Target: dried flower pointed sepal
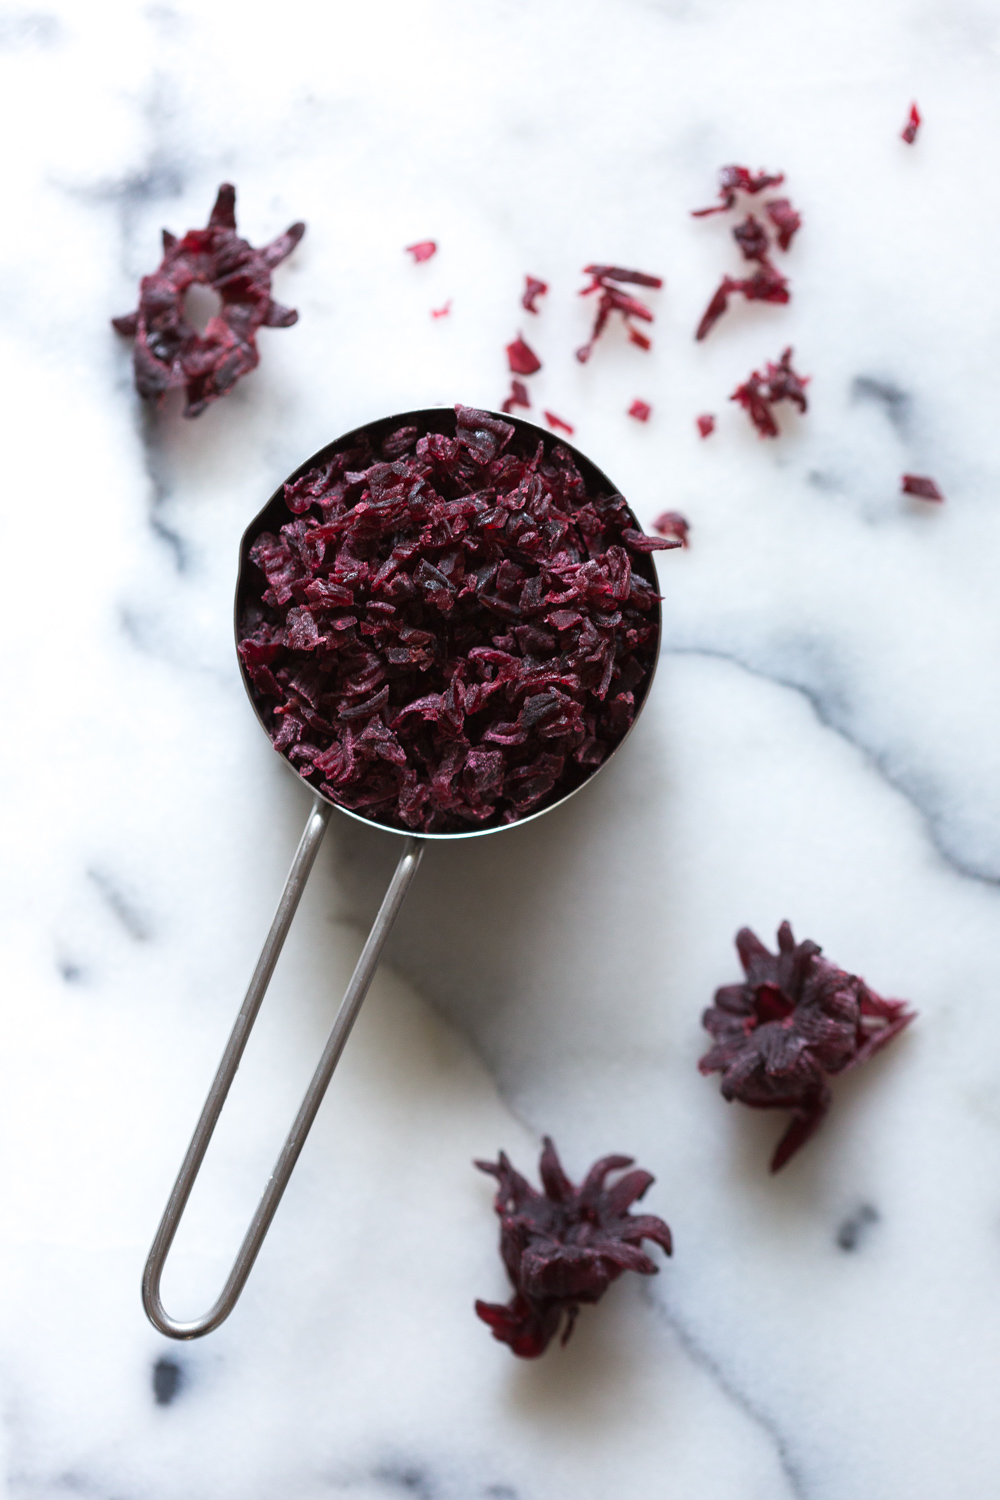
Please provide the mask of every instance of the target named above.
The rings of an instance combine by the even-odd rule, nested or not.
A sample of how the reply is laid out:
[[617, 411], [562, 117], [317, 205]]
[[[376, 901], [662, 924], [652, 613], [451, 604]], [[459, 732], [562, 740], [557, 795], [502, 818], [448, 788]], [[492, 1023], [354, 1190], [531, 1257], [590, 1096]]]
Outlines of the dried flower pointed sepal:
[[817, 1129], [832, 1100], [826, 1080], [864, 1062], [901, 1032], [916, 1016], [903, 1001], [882, 999], [861, 980], [822, 958], [820, 946], [809, 940], [796, 944], [788, 921], [778, 929], [779, 954], [772, 954], [748, 928], [741, 929], [735, 940], [746, 977], [743, 983], [721, 987], [716, 993], [714, 1005], [704, 1013], [703, 1023], [714, 1039], [714, 1045], [698, 1064], [702, 1074], [722, 1073], [721, 1092], [727, 1100], [737, 1099], [753, 1108], [793, 1110], [793, 1116], [773, 1155], [770, 1171], [777, 1172]]
[[[136, 389], [144, 399], [159, 402], [169, 389], [182, 388], [186, 391], [185, 417], [195, 418], [212, 402], [230, 392], [240, 377], [254, 369], [259, 361], [255, 335], [260, 327], [289, 327], [297, 321], [298, 313], [271, 300], [271, 271], [290, 254], [305, 232], [305, 225], [299, 221], [265, 247], [255, 248], [236, 234], [235, 187], [222, 183], [207, 227], [190, 230], [180, 239], [163, 230], [164, 257], [158, 269], [142, 279], [137, 312], [111, 320], [118, 333], [135, 337], [134, 364]], [[207, 285], [221, 297], [221, 308], [201, 333], [186, 319], [185, 294], [192, 284]]]
[[499, 1180], [494, 1206], [501, 1222], [500, 1251], [516, 1294], [506, 1306], [476, 1301], [476, 1314], [491, 1327], [495, 1338], [509, 1344], [515, 1354], [529, 1359], [540, 1355], [563, 1326], [561, 1343], [569, 1340], [581, 1304], [596, 1303], [625, 1269], [652, 1276], [659, 1269], [640, 1247], [645, 1238], [672, 1252], [671, 1231], [662, 1220], [651, 1215], [632, 1215], [629, 1210], [655, 1180], [647, 1171], [630, 1171], [607, 1187], [608, 1174], [632, 1166], [632, 1157], [613, 1155], [596, 1162], [579, 1188], [566, 1177], [551, 1139], [545, 1137], [539, 1170], [545, 1194], [537, 1192], [512, 1166], [502, 1151], [497, 1163], [477, 1161], [475, 1166]]

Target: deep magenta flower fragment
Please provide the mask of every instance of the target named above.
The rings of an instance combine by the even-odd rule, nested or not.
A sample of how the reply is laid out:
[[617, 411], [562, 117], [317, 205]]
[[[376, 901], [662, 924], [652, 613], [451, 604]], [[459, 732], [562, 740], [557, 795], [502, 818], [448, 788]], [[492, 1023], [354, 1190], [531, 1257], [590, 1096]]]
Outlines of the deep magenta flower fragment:
[[789, 399], [804, 414], [808, 406], [805, 388], [810, 378], [799, 376], [791, 366], [793, 350], [789, 347], [784, 350], [778, 364], [768, 362], [765, 372], [755, 371], [732, 394], [730, 399], [739, 402], [747, 412], [761, 437], [776, 438], [780, 433], [772, 411], [773, 404]]
[[513, 379], [511, 383], [511, 392], [502, 404], [501, 410], [509, 416], [515, 406], [530, 410], [531, 404], [530, 396], [527, 388], [521, 380]]
[[428, 260], [437, 252], [437, 243], [431, 240], [414, 243], [405, 247], [406, 252], [412, 255], [415, 263], [419, 264]]
[[934, 480], [928, 476], [921, 476], [910, 474], [904, 474], [901, 479], [901, 488], [903, 493], [933, 502], [944, 502], [944, 496]]
[[542, 368], [541, 362], [536, 355], [519, 334], [516, 339], [506, 346], [509, 368], [512, 374], [525, 376], [533, 374]]
[[546, 294], [548, 290], [548, 284], [527, 274], [525, 280], [526, 284], [522, 299], [522, 306], [531, 313], [537, 315], [539, 310], [536, 304], [538, 297]]
[[628, 410], [628, 415], [643, 423], [647, 422], [652, 412], [652, 408], [650, 404], [638, 398], [636, 398], [632, 403]]
[[476, 1301], [476, 1314], [491, 1327], [495, 1338], [510, 1345], [515, 1354], [529, 1359], [541, 1355], [564, 1322], [561, 1343], [568, 1341], [581, 1305], [596, 1303], [623, 1271], [633, 1270], [645, 1275], [657, 1274], [659, 1268], [640, 1247], [644, 1238], [659, 1244], [669, 1256], [673, 1248], [667, 1223], [652, 1215], [633, 1216], [629, 1210], [655, 1179], [643, 1169], [629, 1172], [607, 1187], [608, 1175], [633, 1165], [632, 1157], [613, 1155], [596, 1162], [579, 1188], [566, 1177], [551, 1139], [546, 1136], [539, 1166], [544, 1193], [537, 1192], [501, 1152], [497, 1163], [478, 1161], [474, 1165], [497, 1179], [499, 1187], [493, 1204], [501, 1222], [500, 1252], [516, 1294], [506, 1306]]
[[913, 103], [906, 123], [900, 137], [908, 144], [914, 144], [922, 121], [917, 105]]
[[[271, 271], [290, 254], [305, 232], [305, 224], [298, 222], [269, 244], [257, 250], [236, 234], [235, 187], [222, 183], [207, 228], [188, 231], [180, 241], [168, 230], [163, 231], [164, 256], [159, 269], [141, 280], [139, 308], [133, 313], [111, 320], [118, 333], [135, 337], [134, 359], [135, 385], [142, 398], [158, 402], [170, 389], [183, 388], [186, 392], [185, 417], [197, 417], [210, 403], [231, 391], [239, 378], [254, 369], [259, 361], [255, 335], [260, 327], [289, 327], [297, 321], [298, 313], [271, 300]], [[208, 286], [220, 296], [222, 306], [201, 334], [186, 318], [185, 293], [194, 283]]]
[[728, 1101], [735, 1099], [758, 1109], [792, 1109], [793, 1116], [772, 1157], [771, 1172], [777, 1172], [816, 1130], [832, 1101], [826, 1077], [840, 1074], [865, 1061], [902, 1031], [916, 1017], [903, 1001], [882, 999], [861, 980], [822, 958], [820, 946], [809, 940], [796, 944], [787, 920], [778, 929], [779, 954], [772, 954], [748, 928], [740, 929], [735, 941], [746, 977], [743, 983], [718, 989], [713, 1006], [704, 1013], [703, 1022], [715, 1043], [698, 1064], [702, 1074], [722, 1073], [721, 1092]]
[[426, 426], [377, 426], [352, 435], [275, 496], [249, 541], [240, 583], [239, 653], [255, 705], [275, 747], [310, 785], [333, 802], [376, 822], [433, 834], [513, 823], [581, 785], [627, 733], [650, 679], [658, 638], [655, 574], [643, 553], [680, 544], [639, 532], [624, 498], [588, 484], [573, 454], [549, 435], [461, 405], [452, 413], [419, 414]]
[[651, 346], [649, 338], [633, 325], [633, 318], [652, 323], [654, 315], [647, 305], [635, 297], [622, 291], [619, 283], [630, 284], [656, 289], [662, 288], [662, 278], [646, 273], [610, 265], [592, 264], [584, 267], [584, 273], [592, 278], [590, 282], [578, 295], [585, 296], [600, 292], [598, 304], [590, 340], [576, 351], [576, 358], [583, 364], [589, 360], [595, 343], [602, 333], [612, 312], [619, 311], [628, 330], [630, 341], [647, 351]]
[[678, 539], [684, 549], [689, 546], [688, 537], [690, 530], [690, 524], [682, 513], [674, 511], [666, 511], [656, 518], [653, 524], [653, 528], [660, 536]]
[[763, 170], [754, 174], [747, 167], [733, 164], [722, 167], [719, 172], [719, 204], [691, 212], [692, 217], [704, 217], [728, 211], [734, 207], [739, 191], [753, 196], [769, 187], [780, 185], [784, 180], [784, 173], [770, 174]]

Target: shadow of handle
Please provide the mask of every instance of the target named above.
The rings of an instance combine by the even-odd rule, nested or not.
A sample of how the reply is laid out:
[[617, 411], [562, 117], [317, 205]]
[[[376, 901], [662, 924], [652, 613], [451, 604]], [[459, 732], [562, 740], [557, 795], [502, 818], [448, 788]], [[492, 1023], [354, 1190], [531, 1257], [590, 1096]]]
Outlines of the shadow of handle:
[[323, 1053], [218, 1300], [202, 1318], [184, 1322], [173, 1320], [164, 1310], [160, 1294], [162, 1271], [313, 865], [333, 809], [318, 797], [312, 807], [264, 946], [162, 1218], [143, 1273], [142, 1300], [147, 1317], [161, 1333], [179, 1340], [198, 1338], [216, 1329], [232, 1311], [248, 1278], [378, 966], [387, 939], [421, 859], [424, 845], [417, 837], [407, 837], [400, 860], [340, 1006]]

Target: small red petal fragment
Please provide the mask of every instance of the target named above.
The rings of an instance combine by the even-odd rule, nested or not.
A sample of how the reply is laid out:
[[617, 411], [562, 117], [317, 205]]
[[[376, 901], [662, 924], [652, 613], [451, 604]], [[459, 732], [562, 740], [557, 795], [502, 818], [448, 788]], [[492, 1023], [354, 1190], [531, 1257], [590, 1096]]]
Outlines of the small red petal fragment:
[[695, 341], [702, 341], [727, 309], [729, 296], [733, 291], [741, 289], [743, 283], [725, 276], [710, 301], [696, 330]]
[[530, 375], [537, 372], [542, 367], [541, 362], [519, 334], [517, 338], [506, 347], [506, 351], [511, 372], [520, 375]]
[[882, 999], [861, 980], [822, 958], [820, 946], [810, 940], [796, 944], [789, 923], [783, 922], [778, 932], [778, 954], [772, 954], [748, 928], [736, 935], [736, 944], [745, 973], [744, 982], [721, 987], [702, 1019], [715, 1043], [698, 1064], [702, 1074], [721, 1073], [721, 1092], [728, 1102], [736, 1099], [756, 1109], [791, 1109], [792, 1118], [772, 1157], [771, 1172], [777, 1172], [817, 1129], [830, 1105], [831, 1095], [826, 1079], [860, 1065], [899, 1034], [916, 1017], [904, 1001]]
[[406, 252], [412, 255], [415, 263], [421, 263], [430, 259], [436, 252], [438, 247], [436, 241], [428, 240], [409, 245], [405, 247]]
[[688, 537], [690, 529], [690, 524], [680, 512], [668, 511], [661, 514], [653, 523], [654, 530], [663, 537], [679, 539], [682, 547], [688, 547]]
[[521, 381], [514, 379], [511, 385], [511, 392], [502, 405], [502, 410], [510, 415], [515, 405], [529, 410], [531, 403], [528, 389]]
[[[289, 327], [297, 321], [298, 313], [273, 301], [270, 294], [272, 270], [291, 253], [305, 232], [305, 225], [299, 221], [266, 246], [255, 248], [236, 234], [235, 187], [225, 182], [220, 188], [206, 228], [188, 231], [181, 239], [163, 230], [164, 257], [156, 271], [141, 280], [139, 307], [134, 313], [111, 320], [118, 333], [135, 337], [134, 360], [135, 385], [141, 397], [159, 403], [169, 390], [181, 388], [186, 392], [185, 418], [197, 417], [211, 403], [231, 391], [240, 377], [252, 371], [260, 361], [255, 337], [260, 327]], [[186, 319], [185, 294], [192, 284], [206, 285], [218, 292], [223, 303], [202, 334]]]
[[448, 299], [442, 307], [437, 309], [431, 309], [431, 315], [433, 319], [438, 319], [449, 315], [451, 310], [452, 303], [452, 299]]
[[659, 1268], [641, 1248], [642, 1240], [650, 1240], [671, 1255], [673, 1243], [668, 1225], [656, 1216], [629, 1212], [655, 1179], [647, 1171], [633, 1170], [606, 1187], [608, 1175], [632, 1166], [632, 1157], [611, 1155], [594, 1163], [580, 1187], [567, 1178], [551, 1140], [546, 1136], [540, 1162], [541, 1194], [516, 1171], [503, 1151], [496, 1162], [476, 1161], [475, 1166], [498, 1180], [494, 1208], [500, 1220], [500, 1253], [514, 1288], [514, 1296], [506, 1306], [476, 1301], [475, 1312], [492, 1330], [494, 1338], [507, 1343], [515, 1354], [528, 1359], [541, 1355], [562, 1326], [562, 1344], [568, 1341], [581, 1305], [596, 1303], [626, 1269], [652, 1276]]
[[628, 415], [641, 422], [645, 422], [649, 419], [652, 409], [650, 405], [640, 399], [635, 399], [628, 410]]
[[903, 493], [934, 502], [943, 502], [945, 497], [931, 477], [908, 474], [903, 474], [901, 484]]
[[564, 432], [568, 435], [573, 435], [575, 428], [569, 424], [552, 412], [546, 410], [542, 413], [550, 427], [554, 430], [559, 430]]
[[763, 169], [757, 174], [753, 174], [747, 167], [738, 165], [729, 165], [721, 168], [719, 174], [719, 204], [692, 212], [692, 217], [703, 217], [722, 212], [726, 212], [734, 206], [738, 192], [742, 191], [750, 195], [755, 195], [769, 187], [780, 185], [784, 180], [784, 173], [768, 174]]
[[584, 273], [591, 276], [591, 282], [579, 291], [582, 297], [599, 291], [597, 311], [589, 342], [576, 351], [576, 358], [582, 363], [586, 363], [612, 312], [619, 311], [628, 329], [630, 341], [645, 349], [650, 348], [650, 339], [635, 328], [631, 320], [637, 318], [646, 322], [653, 322], [654, 314], [644, 303], [624, 292], [615, 283], [622, 282], [657, 288], [663, 286], [662, 278], [637, 271], [627, 270], [619, 267], [594, 264], [584, 267]]
[[629, 270], [614, 266], [592, 264], [584, 267], [584, 274], [590, 275], [598, 282], [606, 280], [640, 285], [655, 289], [663, 287], [663, 279], [657, 276], [635, 270]]
[[629, 328], [629, 340], [645, 351], [648, 351], [651, 347], [651, 339], [640, 330], [630, 325]]
[[768, 235], [763, 225], [751, 212], [745, 220], [733, 228], [732, 232], [744, 258], [750, 261], [764, 261], [770, 246]]
[[755, 370], [732, 394], [730, 399], [738, 401], [748, 413], [760, 436], [775, 438], [780, 434], [771, 410], [772, 404], [788, 399], [804, 414], [808, 405], [805, 389], [810, 377], [800, 377], [791, 367], [792, 347], [784, 351], [778, 364], [768, 363], [765, 374]]
[[911, 108], [907, 122], [901, 134], [901, 138], [908, 144], [914, 143], [922, 121], [920, 113], [915, 102], [911, 106]]
[[527, 274], [525, 280], [526, 284], [524, 293], [522, 297], [522, 306], [532, 314], [538, 314], [536, 303], [538, 297], [548, 293], [548, 284]]
[[787, 251], [796, 232], [801, 226], [801, 217], [787, 198], [771, 199], [764, 205], [768, 216], [778, 232], [777, 237], [778, 244], [781, 250]]
[[715, 430], [716, 420], [713, 414], [700, 414], [696, 419], [696, 424], [701, 437], [704, 439], [711, 435]]

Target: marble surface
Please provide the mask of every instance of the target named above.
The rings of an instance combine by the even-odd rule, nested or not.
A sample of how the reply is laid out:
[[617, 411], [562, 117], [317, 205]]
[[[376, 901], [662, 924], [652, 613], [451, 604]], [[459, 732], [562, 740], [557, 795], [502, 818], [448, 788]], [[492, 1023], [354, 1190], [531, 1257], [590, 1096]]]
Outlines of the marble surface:
[[[1000, 9], [986, 0], [768, 0], [426, 0], [260, 6], [44, 1], [0, 10], [0, 81], [7, 211], [2, 241], [5, 583], [16, 631], [3, 660], [4, 986], [0, 1368], [6, 1493], [18, 1497], [426, 1500], [599, 1500], [626, 1493], [676, 1500], [933, 1500], [1000, 1493], [1000, 1006], [1000, 677], [995, 144], [1000, 113]], [[667, 505], [691, 519], [691, 550], [661, 558], [666, 644], [654, 694], [628, 747], [586, 793], [538, 824], [470, 846], [433, 848], [242, 1303], [216, 1335], [178, 1347], [146, 1324], [137, 1293], [145, 1252], [262, 938], [309, 803], [258, 730], [237, 676], [229, 621], [239, 533], [278, 480], [329, 438], [372, 416], [437, 401], [495, 404], [507, 389], [502, 347], [521, 326], [545, 362], [533, 386], [648, 521]], [[164, 1282], [170, 1309], [193, 1316], [214, 1298], [307, 1076], [393, 860], [395, 840], [336, 817]], [[769, 940], [782, 917], [884, 993], [910, 999], [921, 1019], [890, 1051], [841, 1084], [824, 1130], [776, 1180], [765, 1169], [780, 1121], [726, 1105], [698, 1071], [701, 1008], [737, 971], [731, 936], [745, 922]], [[469, 1163], [502, 1147], [527, 1171], [547, 1130], [575, 1175], [610, 1149], [633, 1152], [658, 1178], [646, 1201], [674, 1227], [677, 1253], [656, 1279], [626, 1278], [541, 1362], [519, 1364], [471, 1314], [474, 1297], [505, 1297], [488, 1185]], [[202, 224], [221, 180], [237, 183], [240, 230], [261, 243], [301, 216], [309, 233], [274, 282], [300, 323], [261, 335], [261, 368], [195, 423], [139, 410], [127, 348], [108, 328], [158, 257], [159, 230]], [[690, 219], [730, 160], [783, 168], [806, 223], [788, 259], [792, 304], [736, 308], [701, 347], [690, 334], [719, 276], [736, 265], [724, 222]], [[649, 356], [611, 334], [584, 369], [571, 358], [588, 327], [578, 268], [596, 257], [665, 274]], [[739, 378], [790, 343], [812, 380], [810, 413], [764, 444], [726, 397]], [[948, 497], [941, 508], [900, 498], [901, 471], [932, 473]], [[525, 271], [553, 286], [537, 320], [517, 306]], [[898, 140], [912, 98], [926, 118], [915, 148]], [[430, 235], [441, 252], [416, 268], [400, 247]], [[654, 405], [646, 428], [624, 415], [637, 395]], [[715, 410], [719, 430], [701, 443], [692, 419]]]

